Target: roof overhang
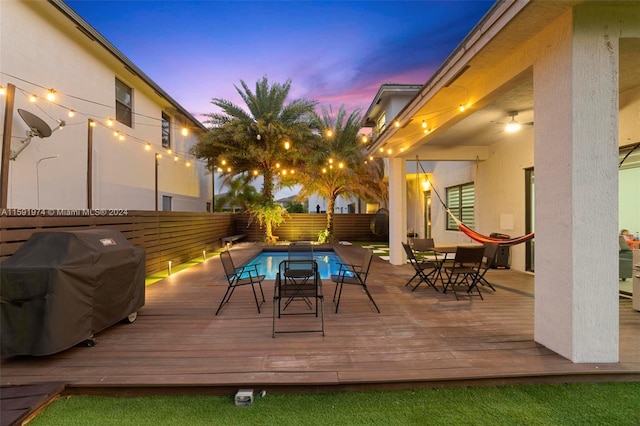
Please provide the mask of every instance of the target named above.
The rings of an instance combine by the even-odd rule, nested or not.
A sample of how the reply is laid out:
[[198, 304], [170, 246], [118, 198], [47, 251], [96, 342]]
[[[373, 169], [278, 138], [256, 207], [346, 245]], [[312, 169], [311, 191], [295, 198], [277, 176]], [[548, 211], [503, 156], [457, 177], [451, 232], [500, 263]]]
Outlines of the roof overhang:
[[[530, 65], [509, 74], [503, 73], [500, 67], [510, 55], [517, 55], [527, 49], [527, 42], [551, 22], [561, 17], [583, 1], [555, 1], [524, 0], [511, 2], [497, 2], [459, 45], [416, 95], [400, 112], [395, 118], [400, 126], [388, 126], [368, 148], [368, 155], [391, 157], [397, 156], [409, 159], [418, 157], [433, 160], [478, 160], [487, 155], [489, 146], [509, 136], [504, 130], [504, 124], [511, 119], [510, 113], [515, 111], [524, 131], [533, 131], [533, 71]], [[620, 41], [620, 92], [639, 87], [637, 72], [640, 65], [640, 39], [625, 39]], [[466, 108], [460, 112], [460, 105]]]

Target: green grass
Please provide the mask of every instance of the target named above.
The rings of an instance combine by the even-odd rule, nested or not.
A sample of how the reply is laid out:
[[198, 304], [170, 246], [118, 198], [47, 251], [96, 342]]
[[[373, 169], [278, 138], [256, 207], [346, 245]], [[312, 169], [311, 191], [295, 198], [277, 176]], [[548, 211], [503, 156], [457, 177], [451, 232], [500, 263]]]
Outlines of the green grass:
[[355, 425], [607, 425], [640, 425], [640, 382], [560, 385], [526, 385], [491, 387], [449, 388], [307, 394], [268, 394], [263, 398], [257, 398], [251, 407], [235, 407], [232, 396], [185, 396], [113, 397], [80, 396], [62, 397], [47, 408], [31, 422], [30, 426], [57, 425], [137, 425]]

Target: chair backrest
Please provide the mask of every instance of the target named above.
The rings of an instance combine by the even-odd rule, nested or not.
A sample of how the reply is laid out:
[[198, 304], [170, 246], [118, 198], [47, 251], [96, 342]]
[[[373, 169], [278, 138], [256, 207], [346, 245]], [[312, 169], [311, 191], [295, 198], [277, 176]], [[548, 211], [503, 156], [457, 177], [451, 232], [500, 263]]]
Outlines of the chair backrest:
[[434, 239], [432, 238], [425, 238], [421, 239], [414, 239], [413, 242], [413, 249], [417, 251], [424, 252], [431, 251], [435, 246]]
[[220, 253], [220, 257], [227, 279], [232, 278], [236, 276], [236, 269], [233, 263], [232, 258], [230, 252], [227, 250]]
[[305, 260], [313, 260], [313, 245], [309, 242], [291, 242], [288, 247], [288, 260], [296, 260], [300, 259]]
[[[370, 267], [373, 257], [373, 253], [372, 249], [366, 249], [365, 252], [362, 264], [360, 271], [360, 273], [367, 275], [368, 275]], [[366, 280], [366, 275], [364, 279], [363, 281]]]
[[402, 245], [406, 253], [407, 257], [410, 261], [415, 260], [415, 256], [412, 249], [409, 245], [409, 244], [402, 242]]
[[491, 266], [492, 265], [494, 261], [499, 247], [499, 243], [490, 242], [486, 242], [485, 245], [484, 256], [486, 259], [486, 266], [487, 268]]
[[476, 269], [476, 268], [480, 268], [483, 258], [484, 258], [485, 248], [484, 246], [474, 247], [467, 247], [459, 246], [457, 248], [454, 263], [455, 266], [463, 266]]

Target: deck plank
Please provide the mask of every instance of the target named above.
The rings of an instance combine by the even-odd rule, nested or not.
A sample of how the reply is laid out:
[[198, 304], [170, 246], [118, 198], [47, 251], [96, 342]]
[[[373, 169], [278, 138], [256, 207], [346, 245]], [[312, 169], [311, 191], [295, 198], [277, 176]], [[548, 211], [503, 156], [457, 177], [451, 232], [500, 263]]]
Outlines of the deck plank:
[[[349, 389], [375, 387], [457, 385], [461, 384], [559, 381], [640, 380], [640, 314], [631, 309], [631, 299], [620, 299], [620, 362], [611, 364], [576, 364], [533, 341], [534, 317], [533, 275], [507, 270], [490, 270], [486, 276], [496, 286], [496, 293], [483, 288], [484, 300], [469, 297], [456, 302], [454, 296], [421, 286], [414, 292], [403, 284], [413, 275], [410, 265], [393, 266], [375, 257], [368, 286], [382, 313], [378, 314], [360, 288], [345, 287], [338, 314], [331, 300], [335, 286], [330, 282], [324, 281], [326, 336], [316, 333], [281, 334], [271, 338], [273, 281], [264, 281], [265, 302], [258, 314], [250, 288], [239, 288], [218, 316], [213, 315], [227, 286], [219, 259], [214, 258], [147, 287], [146, 302], [134, 324], [118, 324], [99, 333], [95, 347], [75, 347], [47, 357], [14, 357], [1, 360], [3, 386], [55, 381], [65, 383], [69, 392], [96, 391], [172, 388], [222, 389], [245, 386], [305, 389], [323, 387]], [[258, 249], [238, 244], [232, 250], [235, 264], [239, 265], [252, 257]], [[362, 253], [360, 247], [341, 247], [337, 250], [346, 262], [358, 262]], [[279, 328], [286, 327], [286, 321], [300, 327], [304, 321], [314, 326], [318, 320], [312, 315], [280, 319]]]

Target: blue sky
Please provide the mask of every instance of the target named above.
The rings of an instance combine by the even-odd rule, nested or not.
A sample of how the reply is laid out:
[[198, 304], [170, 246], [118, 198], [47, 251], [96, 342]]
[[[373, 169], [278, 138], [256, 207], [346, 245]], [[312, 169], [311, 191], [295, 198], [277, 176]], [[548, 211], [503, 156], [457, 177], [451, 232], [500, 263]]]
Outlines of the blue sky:
[[292, 80], [292, 97], [304, 97], [336, 110], [343, 102], [349, 111], [360, 107], [363, 115], [382, 83], [424, 84], [464, 37], [490, 8], [494, 1], [148, 1], [68, 1], [67, 3], [184, 107], [196, 116], [217, 110], [210, 102], [212, 98], [222, 98], [243, 105], [234, 88], [242, 79], [251, 87], [265, 75], [273, 82]]

